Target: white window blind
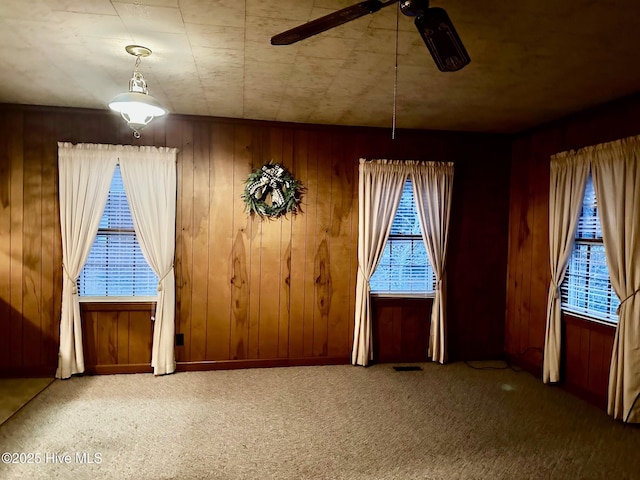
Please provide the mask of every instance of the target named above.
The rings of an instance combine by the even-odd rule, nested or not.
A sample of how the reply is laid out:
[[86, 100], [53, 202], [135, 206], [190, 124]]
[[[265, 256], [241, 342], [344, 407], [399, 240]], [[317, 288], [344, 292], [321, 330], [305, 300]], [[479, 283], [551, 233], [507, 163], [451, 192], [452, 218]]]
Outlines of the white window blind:
[[617, 322], [616, 310], [619, 304], [619, 300], [611, 286], [600, 225], [597, 201], [591, 175], [589, 176], [585, 190], [584, 198], [578, 223], [575, 242], [565, 278], [561, 286], [561, 304], [564, 310], [612, 322]]
[[420, 230], [419, 222], [414, 200], [411, 180], [406, 180], [399, 206], [393, 221], [389, 238], [384, 250], [380, 263], [370, 280], [371, 293], [380, 294], [404, 294], [427, 293], [434, 291], [435, 279], [433, 270], [429, 262]]
[[78, 280], [78, 290], [80, 296], [128, 297], [133, 296], [157, 296], [157, 277], [144, 258], [136, 236], [129, 207], [124, 190], [119, 165], [115, 171], [112, 181], [108, 198], [97, 235], [86, 263]]

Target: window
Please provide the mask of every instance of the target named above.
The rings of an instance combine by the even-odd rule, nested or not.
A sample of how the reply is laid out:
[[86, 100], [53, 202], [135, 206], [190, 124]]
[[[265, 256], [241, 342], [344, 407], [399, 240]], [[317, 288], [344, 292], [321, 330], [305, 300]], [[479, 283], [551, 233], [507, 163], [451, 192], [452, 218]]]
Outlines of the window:
[[370, 281], [371, 292], [375, 294], [425, 294], [435, 291], [435, 278], [433, 270], [429, 262], [420, 230], [418, 217], [415, 205], [411, 181], [407, 180], [405, 184], [399, 206], [393, 221], [390, 234], [380, 262]]
[[619, 300], [611, 286], [600, 225], [597, 202], [592, 177], [589, 176], [587, 183], [576, 234], [575, 242], [565, 278], [561, 286], [561, 302], [562, 308], [568, 311], [611, 322], [617, 322], [616, 310], [619, 304]]
[[156, 296], [158, 278], [147, 263], [142, 253], [136, 236], [130, 211], [123, 185], [119, 166], [117, 166], [113, 177], [105, 210], [102, 217], [97, 235], [86, 263], [78, 279], [79, 296], [122, 297]]

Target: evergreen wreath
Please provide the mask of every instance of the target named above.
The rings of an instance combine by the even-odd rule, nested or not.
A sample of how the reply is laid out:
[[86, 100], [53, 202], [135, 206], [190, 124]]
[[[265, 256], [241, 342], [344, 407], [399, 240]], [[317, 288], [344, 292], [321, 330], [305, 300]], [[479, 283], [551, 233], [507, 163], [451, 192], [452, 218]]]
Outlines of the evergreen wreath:
[[261, 217], [277, 218], [290, 212], [294, 214], [300, 212], [301, 194], [303, 189], [302, 184], [298, 181], [280, 164], [273, 164], [271, 162], [250, 173], [246, 181], [242, 197], [245, 203], [246, 211], [250, 214], [254, 213]]

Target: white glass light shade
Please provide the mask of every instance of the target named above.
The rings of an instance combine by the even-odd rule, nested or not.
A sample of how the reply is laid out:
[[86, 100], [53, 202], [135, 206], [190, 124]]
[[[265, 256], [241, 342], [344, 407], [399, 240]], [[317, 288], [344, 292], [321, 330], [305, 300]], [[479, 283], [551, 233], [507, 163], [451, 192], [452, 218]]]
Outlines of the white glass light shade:
[[135, 92], [127, 92], [117, 95], [109, 104], [110, 109], [120, 113], [122, 117], [134, 132], [139, 134], [139, 131], [143, 128], [155, 117], [166, 115], [167, 112], [159, 103], [156, 99], [147, 94]]

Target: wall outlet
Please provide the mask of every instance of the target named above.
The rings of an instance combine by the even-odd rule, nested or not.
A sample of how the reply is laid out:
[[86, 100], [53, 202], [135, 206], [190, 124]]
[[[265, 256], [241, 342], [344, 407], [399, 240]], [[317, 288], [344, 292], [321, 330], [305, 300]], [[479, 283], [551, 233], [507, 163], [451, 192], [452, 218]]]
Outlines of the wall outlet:
[[178, 333], [175, 337], [175, 345], [178, 346], [184, 346], [184, 334], [182, 333]]

